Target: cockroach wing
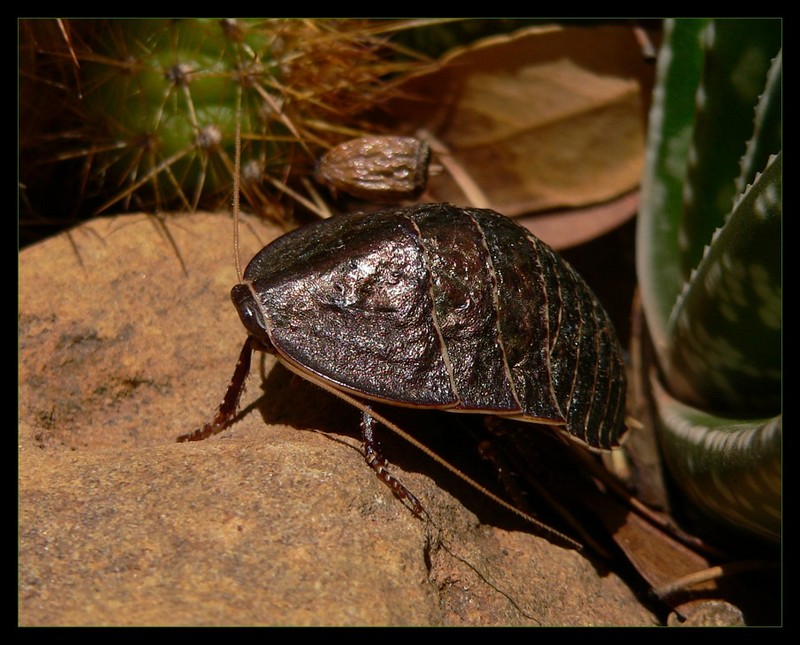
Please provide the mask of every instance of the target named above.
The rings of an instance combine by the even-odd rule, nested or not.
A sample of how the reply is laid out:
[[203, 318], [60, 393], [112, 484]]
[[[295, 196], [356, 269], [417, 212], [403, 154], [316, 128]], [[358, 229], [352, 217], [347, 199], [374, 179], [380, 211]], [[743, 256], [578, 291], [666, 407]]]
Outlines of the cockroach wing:
[[242, 284], [233, 290], [244, 323], [258, 338], [263, 326], [271, 346], [301, 371], [362, 396], [395, 404], [510, 416], [561, 427], [574, 438], [593, 448], [612, 448], [622, 433], [626, 385], [618, 341], [606, 312], [581, 277], [549, 247], [509, 219], [488, 209], [461, 209], [448, 204], [426, 204], [368, 214], [346, 214], [295, 231], [268, 245], [252, 260], [245, 273], [252, 300]]
[[615, 331], [607, 313], [585, 282], [573, 268], [544, 243], [514, 222], [489, 210], [467, 209], [480, 225], [489, 248], [497, 283], [496, 295], [500, 332], [516, 392], [523, 409], [523, 417], [561, 418], [570, 436], [594, 448], [610, 448], [617, 444], [624, 427], [626, 376]]

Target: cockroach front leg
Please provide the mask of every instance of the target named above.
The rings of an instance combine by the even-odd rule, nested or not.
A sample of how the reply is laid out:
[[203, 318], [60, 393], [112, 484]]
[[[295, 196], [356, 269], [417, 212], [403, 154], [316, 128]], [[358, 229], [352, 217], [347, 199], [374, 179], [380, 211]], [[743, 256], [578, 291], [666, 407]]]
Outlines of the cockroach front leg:
[[177, 442], [200, 441], [223, 430], [235, 417], [241, 396], [245, 389], [245, 385], [250, 369], [253, 346], [253, 336], [248, 336], [244, 344], [232, 378], [222, 402], [214, 418], [208, 423], [193, 432], [181, 435], [177, 438]]

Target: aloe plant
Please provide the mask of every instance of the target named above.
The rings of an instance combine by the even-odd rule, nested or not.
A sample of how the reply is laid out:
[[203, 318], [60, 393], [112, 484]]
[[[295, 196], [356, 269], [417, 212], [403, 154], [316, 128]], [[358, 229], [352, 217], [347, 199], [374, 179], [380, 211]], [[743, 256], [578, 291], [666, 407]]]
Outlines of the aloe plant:
[[781, 540], [781, 220], [782, 200], [781, 103], [781, 24], [779, 20], [681, 19], [666, 22], [649, 127], [648, 147], [637, 241], [637, 266], [643, 312], [656, 363], [648, 374], [651, 406], [664, 459], [673, 478], [695, 507], [718, 524], [774, 541]]

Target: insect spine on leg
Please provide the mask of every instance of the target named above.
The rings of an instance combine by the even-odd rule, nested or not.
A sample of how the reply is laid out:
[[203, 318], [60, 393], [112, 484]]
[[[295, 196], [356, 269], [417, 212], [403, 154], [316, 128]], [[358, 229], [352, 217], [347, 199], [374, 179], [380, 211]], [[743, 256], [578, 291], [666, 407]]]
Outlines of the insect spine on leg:
[[212, 420], [193, 432], [181, 435], [177, 438], [178, 442], [196, 441], [203, 440], [223, 430], [235, 418], [241, 396], [245, 390], [245, 386], [250, 370], [254, 339], [248, 335], [243, 346], [230, 383], [216, 414]]
[[379, 479], [389, 487], [397, 498], [403, 501], [408, 501], [415, 516], [420, 517], [423, 513], [427, 514], [419, 501], [407, 488], [388, 471], [388, 461], [379, 453], [377, 442], [374, 436], [374, 419], [370, 413], [363, 411], [361, 424], [364, 447], [364, 455], [366, 462], [375, 472]]

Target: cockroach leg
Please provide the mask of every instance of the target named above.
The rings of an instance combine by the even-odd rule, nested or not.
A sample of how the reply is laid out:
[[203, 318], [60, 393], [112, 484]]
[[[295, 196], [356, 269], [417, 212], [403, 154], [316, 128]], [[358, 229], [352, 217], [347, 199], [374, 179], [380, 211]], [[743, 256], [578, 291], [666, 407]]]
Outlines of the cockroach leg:
[[241, 396], [245, 389], [245, 383], [250, 371], [251, 359], [253, 348], [253, 338], [249, 334], [242, 348], [233, 376], [222, 401], [216, 414], [212, 420], [193, 432], [181, 435], [177, 438], [177, 442], [201, 441], [223, 430], [233, 419], [236, 414]]
[[424, 508], [417, 498], [398, 480], [390, 474], [387, 468], [389, 462], [379, 453], [378, 443], [374, 435], [375, 420], [368, 412], [363, 411], [361, 424], [365, 461], [375, 472], [379, 479], [387, 485], [398, 499], [408, 502], [415, 516], [420, 517], [427, 514]]

